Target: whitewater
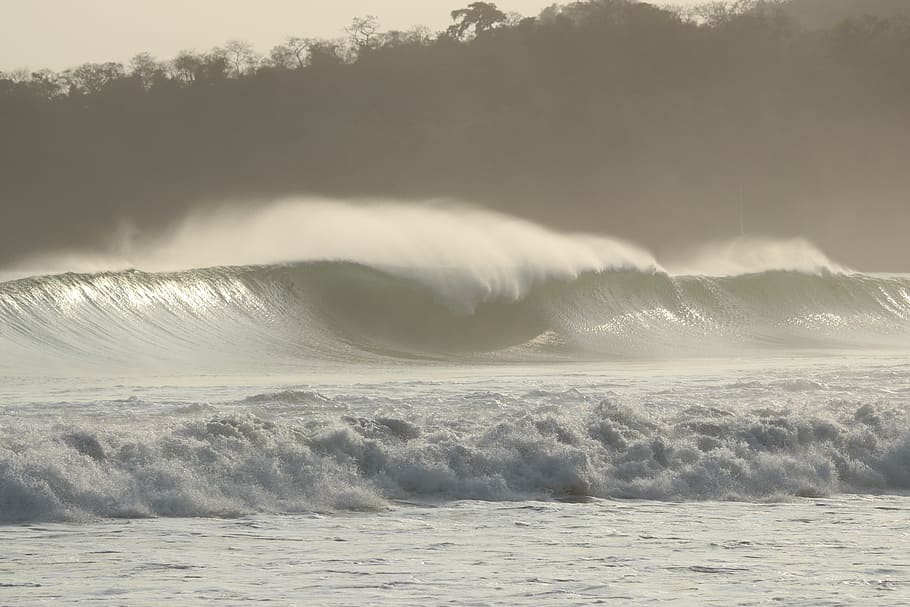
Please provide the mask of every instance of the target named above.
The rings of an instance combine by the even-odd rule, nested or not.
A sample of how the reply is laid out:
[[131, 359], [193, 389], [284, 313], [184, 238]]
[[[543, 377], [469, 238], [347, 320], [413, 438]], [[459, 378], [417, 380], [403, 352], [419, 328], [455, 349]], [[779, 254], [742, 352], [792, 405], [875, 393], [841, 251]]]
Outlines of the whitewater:
[[910, 276], [860, 273], [839, 265], [806, 240], [740, 237], [667, 256], [608, 236], [559, 232], [522, 220], [451, 202], [415, 204], [294, 199], [248, 211], [226, 207], [190, 217], [166, 235], [149, 238], [124, 229], [91, 253], [61, 252], [21, 261], [0, 276], [0, 605], [33, 605], [51, 601], [140, 605], [274, 602], [313, 605], [420, 604], [491, 604], [866, 605], [910, 605], [907, 516], [910, 504]]

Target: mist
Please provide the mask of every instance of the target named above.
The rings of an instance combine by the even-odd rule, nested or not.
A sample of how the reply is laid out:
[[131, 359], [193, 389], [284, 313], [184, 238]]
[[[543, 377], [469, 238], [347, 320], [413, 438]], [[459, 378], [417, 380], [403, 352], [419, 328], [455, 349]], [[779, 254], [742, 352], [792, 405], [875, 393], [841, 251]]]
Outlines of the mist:
[[429, 281], [439, 276], [473, 283], [473, 291], [520, 300], [533, 286], [551, 279], [572, 280], [585, 273], [624, 270], [681, 275], [731, 276], [772, 271], [792, 271], [813, 274], [850, 272], [805, 238], [781, 239], [753, 236], [739, 236], [664, 252], [660, 257], [638, 244], [604, 233], [558, 231], [526, 220], [452, 200], [425, 200], [405, 204], [389, 200], [349, 201], [301, 197], [258, 203], [254, 208], [222, 207], [190, 215], [174, 227], [152, 237], [126, 229], [106, 248], [93, 253], [68, 252], [37, 255], [11, 266], [19, 272], [98, 272], [134, 269], [149, 272], [171, 272], [211, 267], [268, 265], [327, 261], [356, 263]]

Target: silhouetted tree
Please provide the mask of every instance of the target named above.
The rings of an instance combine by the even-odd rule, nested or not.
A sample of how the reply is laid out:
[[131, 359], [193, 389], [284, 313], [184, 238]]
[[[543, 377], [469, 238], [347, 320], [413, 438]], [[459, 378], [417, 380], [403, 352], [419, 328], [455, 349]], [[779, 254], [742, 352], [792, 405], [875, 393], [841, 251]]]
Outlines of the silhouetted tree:
[[300, 69], [306, 66], [310, 48], [318, 42], [310, 38], [292, 37], [288, 37], [283, 44], [276, 45], [270, 52], [270, 60], [272, 65], [276, 67], [282, 67], [288, 69]]
[[447, 30], [448, 35], [457, 40], [463, 40], [470, 32], [476, 36], [489, 31], [498, 26], [505, 24], [508, 18], [506, 14], [497, 8], [495, 4], [486, 2], [473, 2], [465, 8], [452, 11], [451, 16], [454, 22]]
[[87, 63], [75, 68], [63, 72], [63, 78], [68, 84], [70, 93], [98, 94], [102, 92], [106, 86], [124, 77], [125, 71], [122, 64], [113, 62], [105, 63]]
[[167, 77], [167, 66], [156, 60], [150, 53], [145, 52], [135, 55], [130, 61], [130, 75], [139, 79], [143, 87], [148, 89], [155, 85], [163, 82]]
[[251, 44], [248, 42], [240, 40], [232, 40], [227, 42], [219, 54], [223, 55], [229, 67], [229, 74], [236, 79], [252, 72], [259, 63], [260, 58]]
[[28, 83], [29, 88], [39, 97], [50, 99], [65, 93], [67, 84], [59, 74], [47, 69], [42, 69], [35, 72], [31, 73]]
[[371, 48], [377, 43], [377, 33], [379, 29], [379, 23], [378, 18], [372, 15], [367, 15], [363, 17], [354, 18], [349, 26], [345, 30], [349, 37], [349, 41], [352, 47], [358, 52]]
[[343, 63], [342, 59], [339, 55], [339, 44], [331, 41], [320, 41], [309, 46], [309, 51], [308, 66], [319, 68], [330, 67]]
[[201, 69], [203, 62], [203, 57], [189, 50], [185, 50], [179, 52], [175, 58], [171, 61], [170, 66], [171, 72], [174, 78], [184, 83], [189, 83], [194, 81]]

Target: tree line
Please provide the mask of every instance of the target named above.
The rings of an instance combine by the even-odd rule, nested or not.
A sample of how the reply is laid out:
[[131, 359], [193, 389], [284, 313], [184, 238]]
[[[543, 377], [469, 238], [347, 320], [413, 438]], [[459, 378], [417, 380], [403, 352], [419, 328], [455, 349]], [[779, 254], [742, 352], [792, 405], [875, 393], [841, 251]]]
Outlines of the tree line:
[[336, 41], [291, 36], [263, 55], [240, 39], [202, 53], [185, 51], [165, 62], [141, 52], [128, 63], [92, 63], [61, 71], [0, 73], [0, 206], [0, 263], [40, 249], [101, 246], [123, 225], [137, 226], [144, 232], [168, 228], [189, 210], [224, 203], [249, 204], [291, 194], [462, 198], [567, 228], [605, 230], [655, 247], [680, 245], [737, 231], [743, 215], [753, 232], [798, 233], [844, 248], [843, 238], [859, 225], [889, 235], [845, 249], [862, 266], [906, 252], [894, 218], [910, 219], [905, 197], [910, 181], [903, 163], [910, 150], [910, 26], [902, 15], [849, 15], [836, 23], [809, 27], [803, 17], [811, 0], [713, 2], [693, 10], [667, 9], [628, 0], [592, 0], [552, 6], [533, 18], [504, 13], [491, 2], [475, 2], [452, 12], [452, 25], [444, 31], [383, 31], [374, 15], [356, 18]]
[[346, 36], [330, 40], [293, 36], [276, 45], [265, 55], [258, 53], [252, 44], [236, 38], [202, 53], [184, 49], [169, 61], [160, 61], [147, 52], [138, 53], [125, 65], [118, 62], [87, 63], [59, 72], [42, 69], [33, 72], [24, 68], [7, 72], [0, 71], [0, 78], [6, 94], [17, 93], [48, 99], [63, 96], [99, 95], [111, 88], [129, 88], [149, 90], [156, 87], [202, 83], [209, 84], [223, 80], [244, 78], [271, 71], [286, 71], [354, 63], [365, 55], [379, 50], [400, 47], [424, 46], [442, 40], [465, 41], [499, 27], [514, 24], [523, 19], [520, 15], [503, 13], [494, 3], [474, 2], [465, 8], [451, 11], [453, 23], [445, 32], [433, 32], [422, 26], [405, 31], [380, 31], [379, 18], [373, 15], [355, 17], [345, 29]]

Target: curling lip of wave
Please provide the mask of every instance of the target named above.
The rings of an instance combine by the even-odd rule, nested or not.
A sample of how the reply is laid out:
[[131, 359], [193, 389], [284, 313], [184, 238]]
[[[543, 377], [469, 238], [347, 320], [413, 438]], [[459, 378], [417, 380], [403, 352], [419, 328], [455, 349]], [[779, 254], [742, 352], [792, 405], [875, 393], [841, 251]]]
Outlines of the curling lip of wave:
[[[228, 208], [191, 216], [168, 236], [148, 241], [124, 238], [103, 255], [71, 255], [32, 260], [29, 265], [59, 271], [91, 271], [137, 268], [147, 271], [172, 271], [221, 266], [242, 266], [323, 261], [345, 261], [395, 271], [422, 282], [452, 299], [460, 292], [473, 291], [472, 298], [493, 296], [517, 299], [524, 296], [535, 284], [551, 278], [572, 279], [584, 272], [623, 268], [651, 270], [659, 269], [652, 255], [639, 247], [613, 238], [558, 233], [530, 222], [474, 207], [450, 203], [404, 204], [382, 201], [358, 204], [310, 199], [290, 199], [254, 211]], [[461, 304], [470, 309], [470, 300]]]

